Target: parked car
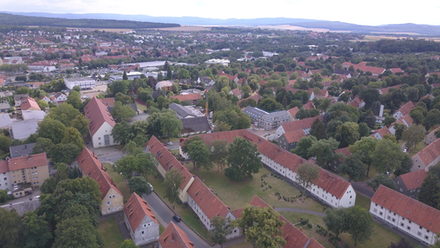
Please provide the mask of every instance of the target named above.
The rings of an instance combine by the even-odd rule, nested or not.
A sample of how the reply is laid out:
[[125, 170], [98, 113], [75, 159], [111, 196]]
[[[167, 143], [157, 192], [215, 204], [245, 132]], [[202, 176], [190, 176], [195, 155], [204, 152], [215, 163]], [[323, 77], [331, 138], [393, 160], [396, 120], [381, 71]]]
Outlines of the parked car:
[[175, 222], [181, 222], [181, 217], [177, 215], [175, 215], [172, 217]]

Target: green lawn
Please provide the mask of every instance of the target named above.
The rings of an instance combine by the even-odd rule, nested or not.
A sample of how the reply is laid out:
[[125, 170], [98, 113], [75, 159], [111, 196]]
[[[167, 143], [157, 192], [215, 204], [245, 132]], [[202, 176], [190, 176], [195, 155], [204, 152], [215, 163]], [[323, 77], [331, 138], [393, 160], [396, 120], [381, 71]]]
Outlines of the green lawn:
[[[232, 181], [226, 177], [223, 173], [219, 172], [217, 168], [214, 168], [209, 171], [204, 170], [192, 171], [192, 172], [200, 177], [209, 187], [213, 189], [218, 196], [233, 210], [247, 206], [254, 195], [257, 195], [274, 207], [292, 207], [312, 210], [320, 212], [324, 211], [325, 206], [308, 197], [299, 197], [301, 194], [299, 190], [290, 184], [276, 177], [272, 176], [270, 171], [263, 167], [258, 174], [254, 174], [253, 179], [249, 179], [243, 182], [238, 182]], [[187, 166], [192, 170], [192, 165], [188, 164]]]
[[128, 200], [131, 194], [130, 191], [127, 181], [124, 177], [115, 171], [113, 169], [112, 165], [108, 163], [104, 163], [104, 166], [107, 172], [110, 176], [111, 177], [113, 182], [115, 183], [117, 187], [122, 193], [124, 198], [124, 202]]
[[110, 248], [118, 248], [123, 241], [124, 239], [120, 232], [118, 225], [114, 217], [106, 218], [107, 219], [100, 221], [100, 222], [98, 226], [98, 233], [99, 233], [104, 245], [103, 247]]
[[367, 210], [369, 210], [370, 206], [370, 199], [364, 196], [359, 193], [357, 193], [356, 196], [356, 204], [355, 202], [356, 206], [357, 206], [361, 207]]

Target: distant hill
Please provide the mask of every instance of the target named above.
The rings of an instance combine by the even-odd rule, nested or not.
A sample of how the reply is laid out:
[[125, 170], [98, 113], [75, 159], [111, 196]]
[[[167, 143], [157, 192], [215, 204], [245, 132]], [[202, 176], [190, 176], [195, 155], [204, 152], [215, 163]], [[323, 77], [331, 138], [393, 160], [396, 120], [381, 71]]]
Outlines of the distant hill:
[[177, 23], [181, 25], [230, 26], [247, 26], [252, 27], [270, 25], [292, 25], [307, 28], [317, 28], [328, 29], [332, 31], [346, 31], [360, 33], [383, 33], [388, 34], [403, 33], [408, 33], [426, 36], [440, 36], [440, 26], [416, 24], [393, 24], [376, 26], [360, 25], [343, 22], [296, 18], [266, 18], [244, 19], [219, 19], [195, 17], [157, 17], [145, 15], [132, 15], [110, 14], [93, 13], [87, 14], [65, 14], [43, 13], [12, 13], [22, 15], [31, 16], [72, 19], [101, 19], [124, 20], [147, 22], [155, 22], [166, 25], [162, 23]]
[[5, 26], [33, 26], [56, 27], [90, 28], [94, 28], [133, 29], [155, 28], [176, 27], [181, 26], [178, 24], [167, 23], [145, 22], [127, 20], [101, 19], [103, 18], [95, 19], [70, 19], [59, 17], [28, 16], [14, 14], [4, 13], [0, 13], [0, 25]]

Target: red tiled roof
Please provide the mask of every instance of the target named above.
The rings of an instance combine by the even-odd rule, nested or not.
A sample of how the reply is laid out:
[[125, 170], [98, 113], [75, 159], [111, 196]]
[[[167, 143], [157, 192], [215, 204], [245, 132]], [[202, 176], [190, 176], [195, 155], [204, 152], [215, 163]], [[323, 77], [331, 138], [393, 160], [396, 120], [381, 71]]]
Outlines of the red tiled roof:
[[399, 177], [405, 186], [408, 190], [413, 190], [417, 189], [421, 187], [424, 181], [427, 176], [427, 172], [423, 169], [421, 170], [419, 170], [403, 174], [399, 176]]
[[404, 71], [400, 68], [390, 68], [389, 70], [393, 73], [395, 74], [398, 73], [403, 73]]
[[349, 62], [344, 62], [343, 65], [347, 67], [352, 66], [355, 70], [359, 70], [365, 72], [370, 72], [374, 75], [378, 75], [382, 74], [385, 70], [385, 69], [381, 67], [369, 66], [368, 67], [367, 62], [361, 62], [357, 64], [353, 64]]
[[131, 227], [131, 230], [135, 231], [138, 227], [140, 223], [141, 224], [145, 216], [146, 216], [153, 221], [158, 224], [158, 222], [147, 202], [143, 199], [136, 193], [132, 193], [131, 197], [129, 199], [126, 203], [124, 207], [124, 213], [127, 217], [129, 223]]
[[307, 103], [303, 105], [303, 109], [308, 110], [314, 109], [315, 107], [313, 102], [312, 101], [308, 101]]
[[147, 146], [150, 152], [167, 172], [173, 169], [180, 173], [183, 178], [180, 188], [183, 189], [188, 183], [193, 176], [185, 166], [179, 161], [176, 158], [155, 136], [152, 136], [148, 142], [146, 146]]
[[108, 109], [101, 100], [95, 97], [93, 97], [87, 104], [84, 109], [85, 115], [90, 122], [89, 123], [89, 130], [91, 135], [93, 136], [98, 130], [102, 125], [103, 123], [107, 122], [110, 126], [114, 127], [116, 124]]
[[418, 155], [420, 159], [424, 164], [425, 165], [427, 165], [431, 163], [440, 156], [440, 138], [438, 139], [437, 139], [433, 142], [427, 146], [425, 147], [416, 154], [413, 156], [417, 156]]
[[182, 102], [189, 101], [196, 101], [202, 99], [202, 97], [201, 95], [197, 93], [192, 93], [194, 94], [187, 94], [171, 96], [170, 98], [175, 99], [176, 99]]
[[415, 106], [415, 104], [411, 101], [410, 101], [406, 103], [400, 107], [398, 111], [399, 111], [403, 114], [401, 115], [406, 115], [410, 113], [410, 112]]
[[12, 158], [8, 160], [7, 159], [8, 169], [9, 171], [13, 171], [23, 169], [28, 169], [34, 167], [47, 166], [48, 164], [48, 160], [46, 154], [47, 153], [41, 153], [37, 154], [33, 154], [28, 156], [24, 156]]
[[301, 138], [306, 136], [306, 134], [303, 129], [306, 129], [311, 128], [312, 124], [318, 119], [319, 119], [319, 115], [315, 117], [305, 118], [305, 119], [288, 122], [283, 123], [282, 126], [285, 132], [285, 134], [284, 135], [288, 143], [298, 142]]
[[382, 185], [381, 184], [371, 199], [371, 201], [405, 218], [410, 220], [423, 227], [435, 233], [440, 234], [440, 211], [423, 203]]
[[99, 99], [105, 106], [110, 107], [114, 107], [115, 103], [115, 98], [111, 97], [107, 98], [103, 98]]
[[26, 97], [28, 98], [23, 99], [20, 107], [21, 107], [22, 110], [41, 110], [41, 109], [38, 104], [34, 99], [30, 97]]
[[378, 133], [380, 134], [382, 138], [386, 136], [387, 135], [391, 135], [391, 133], [389, 129], [385, 126], [381, 128], [373, 131], [374, 133]]
[[192, 241], [191, 241], [183, 230], [172, 222], [170, 222], [170, 223], [165, 230], [160, 236], [159, 241], [160, 246], [163, 248], [194, 248], [195, 246]]
[[[217, 140], [221, 140], [231, 144], [237, 137], [241, 137], [247, 139], [257, 146], [258, 151], [272, 160], [294, 172], [298, 169], [301, 164], [305, 162], [305, 160], [297, 155], [289, 152], [274, 144], [254, 134], [247, 130], [243, 129], [244, 130], [236, 130], [220, 132], [216, 132], [208, 134], [204, 134], [198, 135], [205, 143], [210, 144]], [[323, 189], [340, 199], [350, 185], [350, 183], [344, 179], [324, 169], [320, 168], [319, 176], [313, 183]]]
[[84, 176], [87, 176], [93, 179], [98, 183], [102, 198], [104, 198], [110, 189], [113, 188], [117, 192], [121, 193], [113, 182], [110, 177], [104, 169], [102, 164], [97, 158], [88, 148], [84, 148], [78, 156], [77, 159], [78, 164], [81, 171]]
[[288, 110], [288, 111], [290, 115], [294, 118], [295, 118], [296, 114], [298, 113], [299, 109], [298, 107], [294, 107]]
[[197, 204], [205, 215], [210, 219], [211, 219], [217, 216], [226, 217], [229, 212], [230, 212], [228, 207], [197, 177], [196, 176], [194, 181], [191, 185], [188, 190], [188, 194]]

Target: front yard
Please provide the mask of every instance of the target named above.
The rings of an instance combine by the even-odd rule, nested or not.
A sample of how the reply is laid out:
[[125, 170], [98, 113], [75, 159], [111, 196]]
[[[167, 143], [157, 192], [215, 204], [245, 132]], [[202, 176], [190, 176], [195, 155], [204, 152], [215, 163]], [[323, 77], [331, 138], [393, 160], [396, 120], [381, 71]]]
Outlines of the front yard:
[[103, 242], [103, 247], [110, 248], [118, 248], [123, 241], [124, 239], [119, 229], [119, 227], [116, 220], [116, 217], [112, 216], [101, 220], [98, 225], [98, 232]]

